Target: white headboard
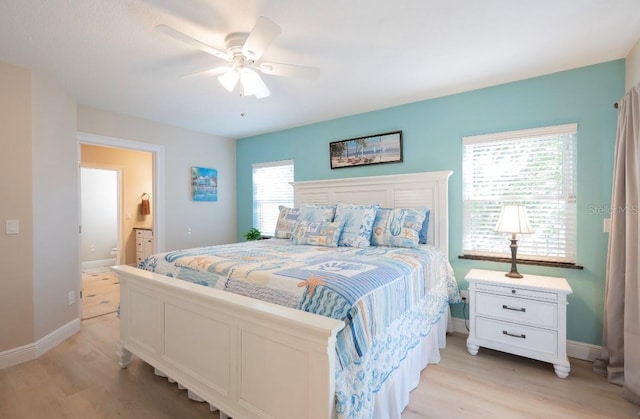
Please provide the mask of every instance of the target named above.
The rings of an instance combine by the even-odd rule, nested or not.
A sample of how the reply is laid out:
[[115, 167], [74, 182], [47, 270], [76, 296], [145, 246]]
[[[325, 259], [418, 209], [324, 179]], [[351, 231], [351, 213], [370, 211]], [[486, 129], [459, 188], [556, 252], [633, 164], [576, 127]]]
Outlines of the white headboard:
[[440, 248], [443, 253], [448, 257], [449, 242], [448, 237], [448, 180], [453, 171], [438, 171], [407, 174], [351, 178], [326, 180], [293, 182], [295, 206], [298, 207], [302, 204], [321, 203], [335, 203], [340, 202], [354, 204], [366, 204], [379, 203], [382, 207], [391, 208], [405, 208], [426, 207], [431, 209], [429, 228], [427, 239], [428, 243]]

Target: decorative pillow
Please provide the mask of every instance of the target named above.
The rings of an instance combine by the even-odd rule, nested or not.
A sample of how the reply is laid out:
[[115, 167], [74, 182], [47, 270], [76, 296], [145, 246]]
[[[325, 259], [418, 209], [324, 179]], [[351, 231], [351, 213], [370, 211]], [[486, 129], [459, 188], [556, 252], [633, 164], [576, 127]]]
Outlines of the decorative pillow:
[[426, 209], [425, 212], [425, 218], [423, 222], [422, 227], [419, 233], [419, 243], [422, 244], [426, 244], [428, 236], [427, 237], [428, 232], [430, 216], [430, 209]]
[[336, 208], [335, 221], [339, 221], [345, 223], [338, 244], [339, 246], [354, 247], [369, 247], [370, 245], [373, 224], [377, 210], [380, 206], [379, 204], [363, 205], [357, 205], [338, 203]]
[[374, 223], [371, 243], [375, 246], [416, 247], [419, 243], [419, 233], [422, 228], [426, 214], [424, 209], [407, 209], [403, 208], [389, 209], [382, 208], [377, 211]]
[[289, 239], [291, 238], [297, 221], [299, 217], [300, 211], [299, 209], [286, 207], [281, 205], [279, 208], [279, 216], [277, 222], [275, 233], [275, 238], [280, 238]]
[[322, 222], [332, 222], [335, 215], [336, 205], [324, 204], [303, 204], [300, 209], [300, 215], [297, 221], [303, 221], [319, 223]]
[[317, 223], [313, 222], [299, 221], [295, 227], [292, 238], [295, 245], [310, 245], [330, 247], [337, 247], [339, 238], [342, 231], [343, 223], [339, 222], [323, 222]]

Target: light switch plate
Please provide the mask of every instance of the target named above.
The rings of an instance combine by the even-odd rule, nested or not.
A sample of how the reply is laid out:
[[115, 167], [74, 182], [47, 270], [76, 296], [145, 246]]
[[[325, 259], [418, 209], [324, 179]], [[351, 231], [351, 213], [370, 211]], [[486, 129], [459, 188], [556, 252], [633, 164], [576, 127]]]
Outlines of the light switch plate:
[[19, 234], [19, 220], [13, 219], [9, 220], [5, 220], [5, 230], [7, 235], [10, 235]]

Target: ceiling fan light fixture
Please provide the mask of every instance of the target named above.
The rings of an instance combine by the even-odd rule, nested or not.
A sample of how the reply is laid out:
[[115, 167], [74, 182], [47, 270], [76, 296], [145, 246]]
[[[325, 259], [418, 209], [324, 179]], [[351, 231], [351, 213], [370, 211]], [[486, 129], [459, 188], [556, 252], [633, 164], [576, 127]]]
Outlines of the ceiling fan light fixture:
[[264, 98], [270, 96], [270, 92], [267, 86], [263, 83], [262, 86], [262, 88], [257, 91], [256, 94], [256, 98], [259, 99]]
[[242, 86], [243, 95], [248, 96], [254, 95], [258, 98], [263, 98], [269, 96], [270, 92], [260, 76], [257, 72], [247, 67], [240, 68], [240, 82]]
[[227, 91], [232, 92], [235, 88], [237, 84], [240, 79], [240, 74], [236, 69], [232, 69], [219, 76], [218, 75], [218, 80]]
[[295, 77], [313, 80], [318, 78], [319, 69], [297, 65], [261, 61], [263, 55], [272, 42], [281, 32], [280, 26], [265, 17], [259, 16], [251, 32], [230, 32], [225, 38], [226, 52], [211, 46], [180, 31], [163, 24], [155, 26], [157, 30], [176, 40], [201, 50], [231, 64], [231, 66], [219, 66], [209, 70], [196, 73], [217, 76], [219, 81], [228, 92], [235, 92], [239, 85], [240, 96], [254, 96], [258, 98], [264, 98], [270, 96], [270, 91], [262, 79], [261, 74], [286, 77]]

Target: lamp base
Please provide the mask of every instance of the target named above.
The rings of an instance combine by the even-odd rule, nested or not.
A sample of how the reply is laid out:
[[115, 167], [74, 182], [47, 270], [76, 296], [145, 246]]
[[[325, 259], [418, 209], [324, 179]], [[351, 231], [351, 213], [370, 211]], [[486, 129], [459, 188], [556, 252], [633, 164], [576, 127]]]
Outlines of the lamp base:
[[515, 234], [513, 234], [511, 240], [510, 250], [512, 255], [511, 266], [510, 272], [506, 273], [505, 276], [512, 278], [523, 278], [523, 275], [519, 274], [517, 270], [516, 262], [517, 246], [517, 241], [515, 237]]

